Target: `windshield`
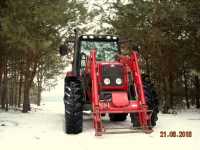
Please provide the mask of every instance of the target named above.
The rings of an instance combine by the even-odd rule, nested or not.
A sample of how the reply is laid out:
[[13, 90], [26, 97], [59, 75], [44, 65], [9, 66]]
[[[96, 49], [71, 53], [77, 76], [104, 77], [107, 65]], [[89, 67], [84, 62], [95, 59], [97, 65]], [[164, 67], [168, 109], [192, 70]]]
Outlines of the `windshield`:
[[85, 55], [89, 55], [91, 50], [95, 48], [97, 53], [96, 56], [97, 61], [115, 61], [116, 59], [116, 58], [118, 51], [118, 45], [116, 41], [81, 41], [81, 52], [87, 54]]

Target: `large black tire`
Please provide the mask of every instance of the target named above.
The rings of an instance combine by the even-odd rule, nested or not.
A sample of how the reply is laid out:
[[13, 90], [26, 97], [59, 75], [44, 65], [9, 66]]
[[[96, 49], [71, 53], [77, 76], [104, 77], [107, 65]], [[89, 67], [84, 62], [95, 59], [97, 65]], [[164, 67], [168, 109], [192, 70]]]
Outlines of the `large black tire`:
[[83, 107], [83, 94], [81, 86], [81, 82], [78, 80], [71, 80], [66, 78], [65, 83], [64, 103], [65, 105], [65, 132], [68, 134], [77, 134], [81, 132], [82, 132], [83, 124], [83, 111], [82, 113]]
[[[158, 107], [159, 105], [156, 92], [154, 87], [153, 85], [147, 76], [143, 76], [143, 83], [145, 99], [148, 106], [148, 109], [151, 110], [152, 110], [151, 117], [151, 124], [148, 125], [152, 127], [156, 126], [156, 121], [158, 120], [158, 116], [157, 116], [159, 111]], [[140, 126], [139, 121], [139, 114], [137, 113], [132, 113], [130, 114], [132, 125], [133, 123], [133, 127], [138, 127]]]
[[115, 114], [109, 114], [110, 121], [125, 121], [127, 118], [127, 113], [119, 113]]
[[159, 106], [158, 102], [157, 95], [154, 87], [152, 83], [148, 81], [144, 81], [143, 84], [144, 88], [144, 92], [147, 105], [148, 105], [148, 109], [151, 110], [152, 110], [151, 115], [151, 122], [150, 126], [152, 126], [152, 127], [156, 126], [156, 122], [158, 119], [158, 113], [159, 111], [158, 104]]

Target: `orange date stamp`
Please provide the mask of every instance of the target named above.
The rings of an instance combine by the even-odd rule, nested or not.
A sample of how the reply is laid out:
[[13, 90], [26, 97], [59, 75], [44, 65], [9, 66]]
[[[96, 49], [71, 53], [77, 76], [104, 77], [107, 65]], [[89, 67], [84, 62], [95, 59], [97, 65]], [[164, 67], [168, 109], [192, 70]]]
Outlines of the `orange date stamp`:
[[178, 138], [191, 138], [192, 136], [192, 131], [160, 131], [160, 137], [163, 138], [172, 137], [173, 138], [177, 137]]

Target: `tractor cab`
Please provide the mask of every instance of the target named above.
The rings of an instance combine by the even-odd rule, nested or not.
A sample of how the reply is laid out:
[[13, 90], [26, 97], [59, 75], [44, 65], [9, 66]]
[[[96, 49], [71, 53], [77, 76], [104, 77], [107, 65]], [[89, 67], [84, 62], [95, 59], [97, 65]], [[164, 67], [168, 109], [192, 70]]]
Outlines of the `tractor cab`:
[[87, 35], [83, 35], [79, 37], [80, 45], [80, 49], [81, 53], [85, 53], [84, 54], [89, 56], [90, 55], [90, 51], [95, 49], [96, 51], [96, 60], [99, 61], [115, 61], [117, 57], [117, 56], [120, 52], [118, 38], [114, 36], [108, 36], [110, 35], [105, 36], [101, 36]]

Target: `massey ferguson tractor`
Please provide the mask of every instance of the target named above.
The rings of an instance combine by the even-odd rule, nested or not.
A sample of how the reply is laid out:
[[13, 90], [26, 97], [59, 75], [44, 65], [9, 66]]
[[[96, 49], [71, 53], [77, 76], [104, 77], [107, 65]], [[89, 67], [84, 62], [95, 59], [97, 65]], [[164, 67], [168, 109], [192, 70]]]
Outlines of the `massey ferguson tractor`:
[[[110, 120], [114, 122], [121, 121], [125, 121], [129, 115], [130, 116], [131, 124], [131, 129], [145, 132], [146, 133], [152, 133], [152, 128], [156, 125], [158, 110], [158, 102], [153, 85], [149, 80], [148, 76], [142, 75], [138, 63], [139, 53], [133, 49], [131, 55], [127, 56], [121, 55], [120, 44], [119, 38], [115, 36], [105, 35], [82, 35], [78, 37], [76, 33], [74, 44], [74, 51], [73, 56], [72, 71], [67, 72], [65, 80], [64, 91], [65, 119], [65, 130], [67, 134], [77, 134], [82, 132], [83, 126], [83, 111], [90, 109], [93, 117], [93, 126], [95, 130], [95, 135], [100, 136], [107, 131], [102, 121], [102, 117], [109, 116]], [[60, 46], [60, 52], [61, 56], [71, 53], [67, 41], [64, 45]]]

